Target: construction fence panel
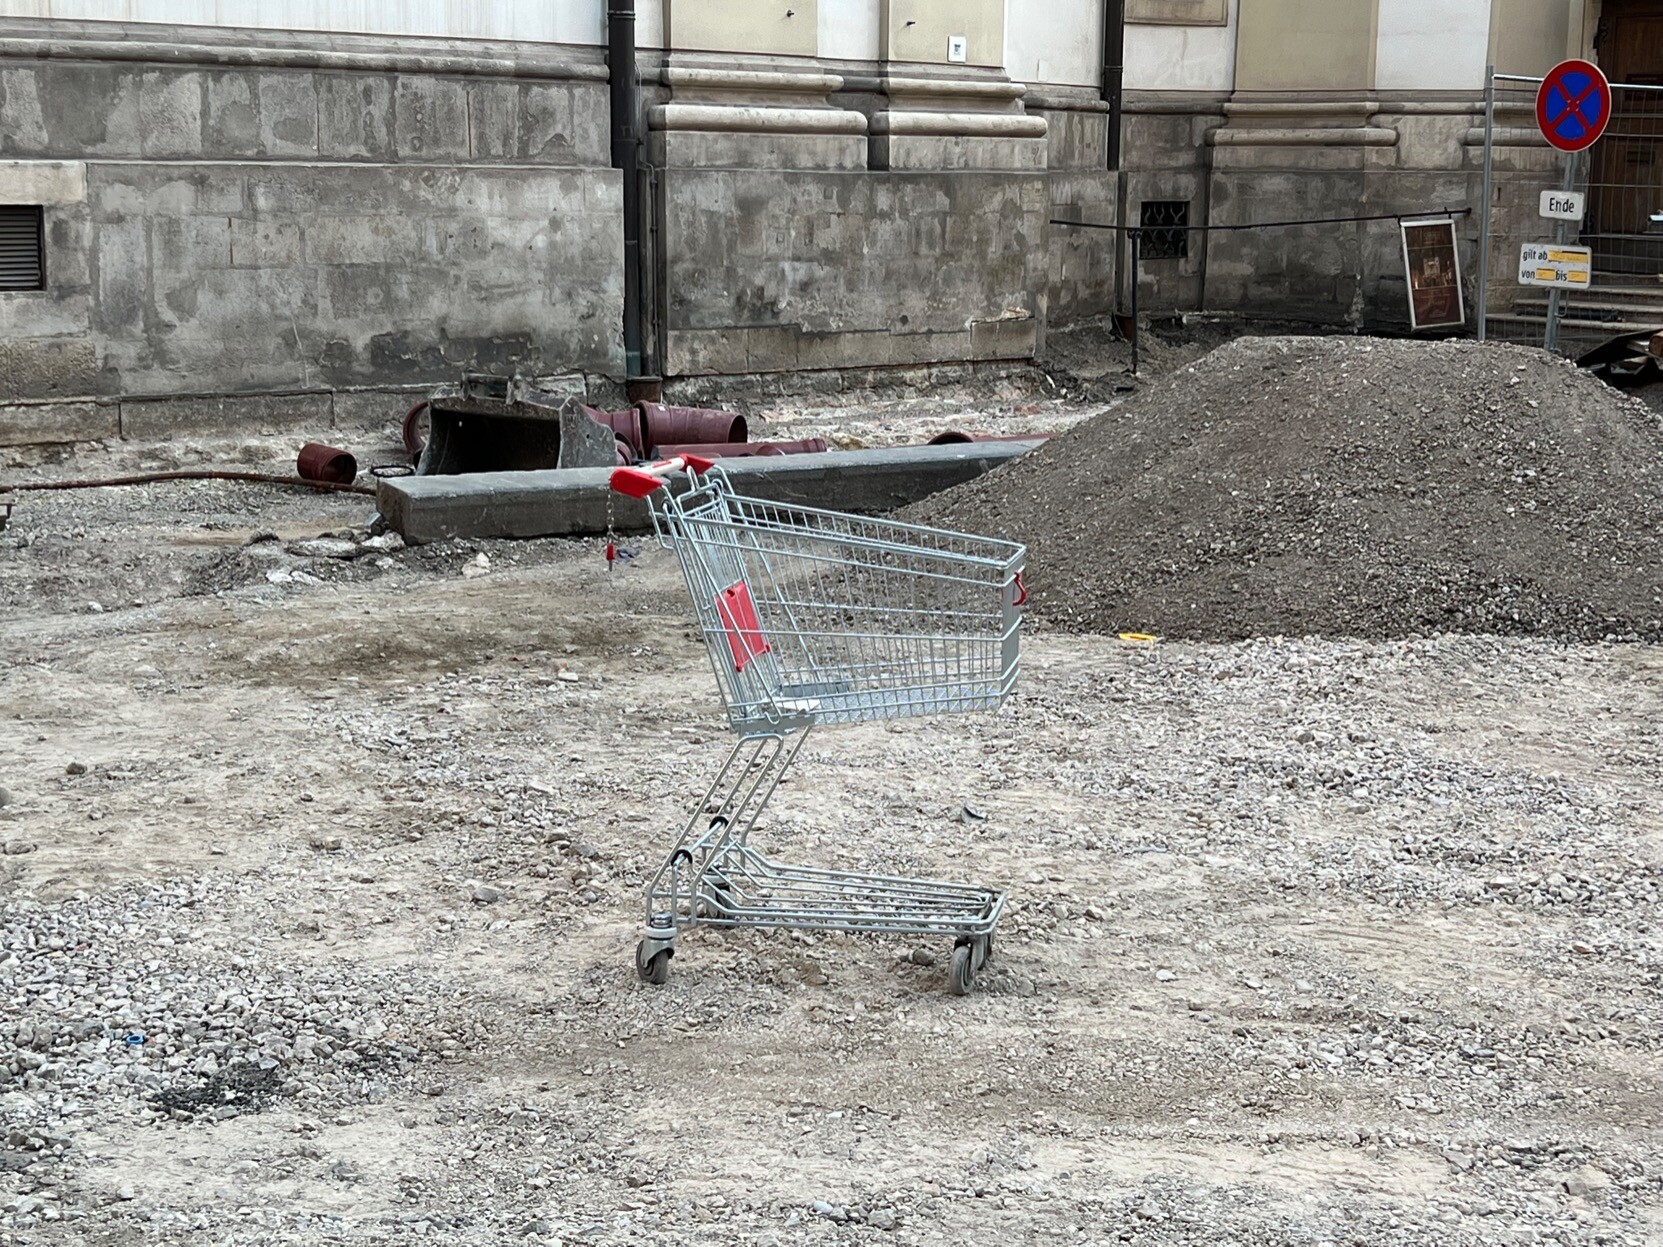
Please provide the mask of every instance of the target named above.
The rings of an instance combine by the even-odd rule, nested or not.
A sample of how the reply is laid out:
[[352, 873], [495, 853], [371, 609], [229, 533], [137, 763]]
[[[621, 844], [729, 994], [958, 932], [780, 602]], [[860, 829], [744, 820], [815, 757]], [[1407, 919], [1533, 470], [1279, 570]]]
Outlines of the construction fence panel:
[[[1586, 151], [1570, 156], [1549, 146], [1537, 127], [1535, 104], [1541, 79], [1495, 74], [1486, 108], [1485, 159], [1488, 215], [1479, 277], [1481, 332], [1491, 338], [1553, 348], [1572, 357], [1620, 335], [1650, 333], [1663, 327], [1663, 86], [1612, 83], [1612, 118], [1603, 136]], [[1555, 244], [1555, 255], [1574, 255], [1561, 248], [1588, 248], [1593, 272], [1586, 283], [1574, 277], [1555, 287], [1520, 283], [1521, 255], [1527, 244]], [[1543, 216], [1543, 192], [1570, 190], [1584, 197], [1583, 215], [1574, 221]]]

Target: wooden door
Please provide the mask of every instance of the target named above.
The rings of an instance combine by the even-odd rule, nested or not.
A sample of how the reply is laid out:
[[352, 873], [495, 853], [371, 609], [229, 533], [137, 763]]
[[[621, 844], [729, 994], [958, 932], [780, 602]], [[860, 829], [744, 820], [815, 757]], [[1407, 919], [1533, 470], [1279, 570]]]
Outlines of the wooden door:
[[[1616, 84], [1611, 122], [1605, 136], [1590, 150], [1588, 238], [1599, 270], [1618, 273], [1656, 273], [1663, 258], [1663, 91], [1626, 90]], [[1602, 68], [1612, 83], [1663, 86], [1663, 0], [1605, 0], [1597, 50]]]

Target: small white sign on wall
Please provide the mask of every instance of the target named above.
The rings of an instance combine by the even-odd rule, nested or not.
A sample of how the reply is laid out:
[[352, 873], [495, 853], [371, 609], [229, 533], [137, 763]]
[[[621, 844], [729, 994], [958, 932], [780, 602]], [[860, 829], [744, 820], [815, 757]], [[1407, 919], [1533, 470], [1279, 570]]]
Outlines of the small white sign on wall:
[[947, 58], [949, 62], [962, 63], [967, 62], [968, 42], [967, 37], [962, 35], [949, 36], [948, 43]]

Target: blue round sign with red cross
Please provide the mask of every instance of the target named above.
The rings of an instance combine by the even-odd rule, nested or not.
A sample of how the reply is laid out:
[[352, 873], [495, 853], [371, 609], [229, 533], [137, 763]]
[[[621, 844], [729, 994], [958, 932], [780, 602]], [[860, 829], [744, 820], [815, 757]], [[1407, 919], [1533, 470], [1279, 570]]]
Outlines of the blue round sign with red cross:
[[1549, 144], [1564, 152], [1579, 152], [1591, 146], [1604, 132], [1612, 114], [1612, 95], [1609, 83], [1602, 71], [1590, 62], [1574, 59], [1562, 62], [1549, 71], [1538, 90], [1536, 106], [1538, 124]]

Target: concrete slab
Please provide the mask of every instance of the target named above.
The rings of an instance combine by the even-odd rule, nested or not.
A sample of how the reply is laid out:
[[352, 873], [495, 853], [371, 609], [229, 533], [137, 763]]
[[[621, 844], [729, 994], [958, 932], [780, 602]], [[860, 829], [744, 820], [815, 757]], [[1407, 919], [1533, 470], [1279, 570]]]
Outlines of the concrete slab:
[[[385, 478], [377, 482], [377, 505], [386, 522], [411, 545], [458, 537], [530, 537], [596, 535], [607, 531], [609, 496], [614, 526], [620, 534], [651, 530], [645, 503], [610, 493], [610, 468], [577, 469]], [[739, 492], [776, 501], [868, 514], [882, 514], [981, 475], [1041, 444], [1027, 440], [853, 451], [728, 461], [724, 466]]]

